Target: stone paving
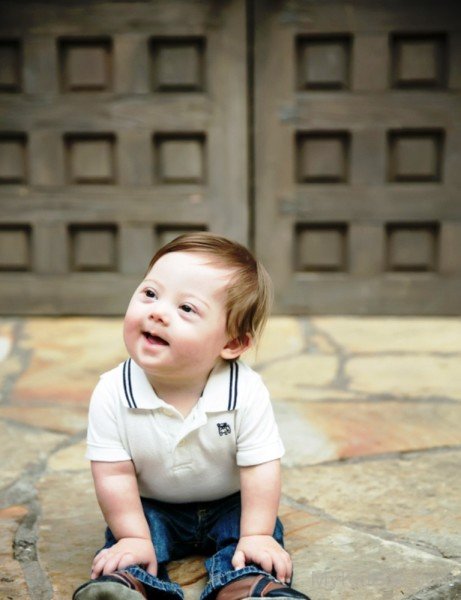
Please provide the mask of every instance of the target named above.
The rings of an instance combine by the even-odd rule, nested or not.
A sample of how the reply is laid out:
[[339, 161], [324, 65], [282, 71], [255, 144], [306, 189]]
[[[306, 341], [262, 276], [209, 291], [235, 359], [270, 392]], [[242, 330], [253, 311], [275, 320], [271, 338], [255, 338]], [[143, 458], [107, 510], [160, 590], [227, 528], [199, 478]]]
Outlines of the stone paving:
[[[375, 318], [276, 318], [271, 319], [258, 351], [247, 358], [261, 372], [271, 390], [285, 445], [283, 499], [281, 513], [295, 566], [295, 586], [317, 600], [452, 600], [461, 598], [461, 319]], [[120, 319], [84, 318], [52, 319], [0, 319], [0, 444], [2, 459], [0, 475], [0, 600], [27, 600], [70, 599], [75, 586], [87, 579], [93, 552], [101, 545], [104, 525], [96, 503], [88, 465], [83, 457], [88, 399], [99, 374], [125, 358]], [[201, 556], [171, 565], [171, 575], [185, 586], [187, 600], [196, 599], [206, 580]]]

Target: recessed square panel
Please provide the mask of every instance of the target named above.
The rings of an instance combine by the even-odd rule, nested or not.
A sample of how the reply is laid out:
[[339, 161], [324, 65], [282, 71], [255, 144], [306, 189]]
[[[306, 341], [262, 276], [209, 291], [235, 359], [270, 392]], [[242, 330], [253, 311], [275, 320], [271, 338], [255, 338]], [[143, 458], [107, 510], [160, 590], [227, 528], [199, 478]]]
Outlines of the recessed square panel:
[[428, 224], [394, 224], [388, 225], [386, 229], [387, 236], [387, 268], [391, 271], [435, 271], [437, 267], [439, 228], [438, 224], [430, 223]]
[[389, 135], [389, 180], [396, 182], [432, 182], [441, 181], [444, 133], [440, 130], [413, 130], [411, 131], [392, 131]]
[[115, 136], [108, 134], [100, 134], [79, 135], [70, 134], [65, 136], [66, 146], [68, 177], [70, 183], [79, 184], [111, 184], [115, 183], [116, 176], [115, 171]]
[[95, 91], [107, 91], [111, 89], [112, 85], [111, 63], [112, 55], [112, 45], [110, 39], [65, 39], [60, 41], [59, 47], [60, 53], [61, 86], [63, 91], [70, 92]]
[[156, 228], [156, 238], [158, 242], [158, 248], [170, 242], [176, 238], [180, 235], [187, 233], [195, 232], [206, 231], [207, 229], [205, 225], [192, 225], [178, 224], [176, 225], [173, 224], [169, 225], [161, 225]]
[[391, 69], [392, 83], [393, 87], [410, 88], [424, 88], [445, 87], [447, 74], [447, 47], [446, 36], [442, 34], [406, 35], [395, 34], [391, 39], [392, 64]]
[[154, 91], [176, 92], [201, 91], [205, 90], [205, 38], [197, 37], [190, 38], [159, 38], [151, 40], [152, 74], [152, 85]]
[[309, 90], [348, 89], [350, 85], [351, 41], [350, 36], [334, 36], [320, 38], [298, 37], [297, 42], [297, 86], [299, 90], [311, 89]]
[[348, 178], [349, 167], [348, 163], [349, 157], [349, 134], [345, 132], [317, 132], [311, 133], [307, 132], [298, 134], [296, 138], [297, 162], [297, 179], [299, 183], [339, 183], [346, 182]]
[[347, 251], [347, 226], [344, 224], [323, 224], [319, 225], [301, 224], [296, 227], [295, 244], [295, 267], [297, 271], [318, 271], [337, 272], [346, 271], [348, 262]]
[[30, 269], [31, 259], [31, 228], [26, 225], [12, 225], [10, 226], [0, 225], [0, 271], [26, 271]]
[[154, 137], [156, 169], [157, 180], [161, 183], [191, 183], [204, 184], [206, 177], [205, 154], [205, 136], [202, 134], [181, 134], [167, 135], [161, 134]]
[[7, 134], [5, 135], [0, 135], [0, 184], [7, 184], [25, 183], [27, 179], [26, 143], [26, 136], [22, 134]]
[[11, 40], [0, 40], [0, 92], [21, 92], [22, 82], [21, 71], [22, 69], [21, 46], [19, 41]]
[[115, 226], [109, 225], [76, 225], [70, 227], [71, 259], [71, 269], [74, 271], [115, 271], [117, 268], [117, 230]]

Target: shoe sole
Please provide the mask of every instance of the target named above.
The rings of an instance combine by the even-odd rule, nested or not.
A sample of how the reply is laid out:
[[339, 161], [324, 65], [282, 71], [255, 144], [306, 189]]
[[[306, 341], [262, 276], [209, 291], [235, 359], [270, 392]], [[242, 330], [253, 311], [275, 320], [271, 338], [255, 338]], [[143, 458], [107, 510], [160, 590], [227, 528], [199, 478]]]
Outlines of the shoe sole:
[[128, 588], [116, 582], [110, 582], [90, 583], [77, 592], [74, 596], [73, 600], [144, 600], [142, 594], [134, 590]]

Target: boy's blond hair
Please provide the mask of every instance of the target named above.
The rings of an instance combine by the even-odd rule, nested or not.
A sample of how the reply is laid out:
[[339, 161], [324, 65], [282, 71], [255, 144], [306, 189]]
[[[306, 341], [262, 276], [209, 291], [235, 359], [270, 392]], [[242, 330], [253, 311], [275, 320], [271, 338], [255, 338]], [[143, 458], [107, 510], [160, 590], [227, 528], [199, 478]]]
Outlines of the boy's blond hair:
[[183, 234], [166, 244], [156, 252], [149, 264], [147, 274], [161, 257], [169, 253], [178, 252], [191, 252], [207, 254], [212, 257], [211, 264], [232, 270], [233, 274], [227, 288], [226, 314], [227, 332], [232, 339], [236, 339], [243, 343], [249, 334], [252, 340], [256, 341], [260, 335], [269, 315], [272, 298], [272, 286], [270, 277], [261, 263], [254, 258], [250, 251], [241, 244], [213, 234], [204, 232], [192, 232]]

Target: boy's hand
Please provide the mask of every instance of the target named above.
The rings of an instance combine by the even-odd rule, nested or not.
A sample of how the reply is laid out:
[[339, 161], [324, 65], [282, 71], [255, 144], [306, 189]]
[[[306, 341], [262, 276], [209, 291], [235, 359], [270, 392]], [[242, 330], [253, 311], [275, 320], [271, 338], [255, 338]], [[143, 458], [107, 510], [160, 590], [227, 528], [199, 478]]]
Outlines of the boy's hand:
[[277, 579], [283, 583], [290, 583], [292, 575], [292, 562], [289, 555], [275, 540], [271, 535], [252, 535], [241, 537], [238, 544], [232, 560], [232, 564], [235, 569], [239, 569], [244, 568], [247, 563], [255, 563], [261, 566], [263, 570], [269, 573], [275, 572]]
[[155, 551], [151, 540], [140, 538], [121, 538], [115, 545], [110, 548], [101, 550], [96, 556], [93, 561], [91, 575], [91, 579], [95, 579], [101, 575], [107, 575], [133, 565], [143, 565], [146, 571], [153, 575], [157, 575], [157, 561]]

